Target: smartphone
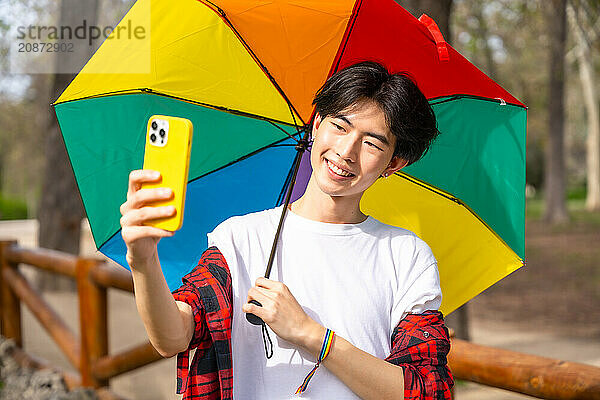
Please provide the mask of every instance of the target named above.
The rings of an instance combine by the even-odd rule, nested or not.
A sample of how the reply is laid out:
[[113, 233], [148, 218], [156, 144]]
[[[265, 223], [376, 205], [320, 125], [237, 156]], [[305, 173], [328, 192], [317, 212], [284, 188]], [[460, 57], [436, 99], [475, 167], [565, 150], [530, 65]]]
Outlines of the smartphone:
[[191, 121], [184, 118], [160, 115], [153, 115], [148, 119], [143, 168], [159, 171], [162, 177], [162, 181], [155, 183], [142, 183], [142, 188], [168, 187], [172, 189], [173, 193], [172, 199], [153, 203], [152, 206], [164, 206], [173, 205], [176, 210], [175, 216], [151, 220], [144, 223], [146, 225], [172, 231], [180, 229], [183, 223], [183, 215], [193, 132], [193, 126]]

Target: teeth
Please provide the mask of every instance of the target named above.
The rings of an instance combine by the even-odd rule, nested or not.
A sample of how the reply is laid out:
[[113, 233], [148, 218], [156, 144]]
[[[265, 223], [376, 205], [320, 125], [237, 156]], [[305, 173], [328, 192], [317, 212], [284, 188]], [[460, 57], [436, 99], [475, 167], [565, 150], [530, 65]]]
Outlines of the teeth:
[[333, 164], [329, 161], [327, 163], [330, 169], [334, 171], [337, 174], [343, 176], [351, 176], [352, 174], [345, 171], [339, 168]]

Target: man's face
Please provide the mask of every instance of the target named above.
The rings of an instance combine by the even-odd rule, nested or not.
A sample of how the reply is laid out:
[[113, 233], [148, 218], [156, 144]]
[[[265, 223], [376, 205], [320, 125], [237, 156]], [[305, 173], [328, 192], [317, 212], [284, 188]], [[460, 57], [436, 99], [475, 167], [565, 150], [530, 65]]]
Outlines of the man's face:
[[314, 140], [311, 152], [311, 162], [314, 177], [321, 191], [332, 196], [349, 196], [356, 195], [360, 197], [365, 190], [372, 185], [381, 174], [394, 172], [406, 165], [405, 161], [397, 157], [392, 158], [395, 146], [395, 138], [385, 123], [385, 115], [378, 105], [371, 101], [365, 101], [335, 116], [328, 116], [323, 119], [317, 113], [312, 133]]

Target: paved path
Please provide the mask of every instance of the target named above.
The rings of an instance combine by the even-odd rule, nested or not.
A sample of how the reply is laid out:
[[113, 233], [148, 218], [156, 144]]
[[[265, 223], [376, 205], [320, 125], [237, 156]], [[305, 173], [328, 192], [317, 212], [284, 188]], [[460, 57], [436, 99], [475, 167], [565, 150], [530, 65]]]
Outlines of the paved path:
[[[526, 331], [504, 324], [476, 320], [471, 322], [471, 335], [475, 343], [565, 360], [600, 366], [600, 340], [590, 340], [576, 339], [550, 332], [541, 325], [537, 331]], [[111, 380], [111, 389], [118, 394], [132, 400], [180, 399], [175, 393], [175, 358], [164, 360]], [[109, 344], [110, 352], [117, 352], [144, 342], [147, 338], [132, 295], [115, 290], [109, 290]], [[23, 320], [24, 346], [27, 351], [50, 361], [63, 368], [72, 369], [67, 360], [26, 308], [23, 306]], [[489, 388], [471, 383], [458, 383], [456, 390], [456, 398], [460, 400], [492, 400], [531, 399], [531, 397], [518, 395], [498, 389]], [[32, 220], [27, 221], [0, 221], [0, 239], [16, 238], [22, 246], [36, 246], [37, 222]], [[79, 334], [76, 295], [72, 293], [48, 293], [44, 296], [73, 330]], [[84, 223], [82, 233], [82, 255], [99, 255], [95, 249], [88, 226]]]

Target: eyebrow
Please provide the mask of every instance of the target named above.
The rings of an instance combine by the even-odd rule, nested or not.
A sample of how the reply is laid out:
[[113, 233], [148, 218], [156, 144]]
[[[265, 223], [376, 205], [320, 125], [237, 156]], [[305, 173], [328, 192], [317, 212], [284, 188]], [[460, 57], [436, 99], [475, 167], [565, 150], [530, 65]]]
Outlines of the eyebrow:
[[[366, 131], [368, 132], [364, 132], [366, 135], [375, 138], [379, 140], [386, 145], [389, 146], [390, 144], [388, 140], [385, 135], [380, 134]], [[334, 118], [341, 119], [351, 127], [354, 127], [352, 123], [343, 115], [335, 115]]]

